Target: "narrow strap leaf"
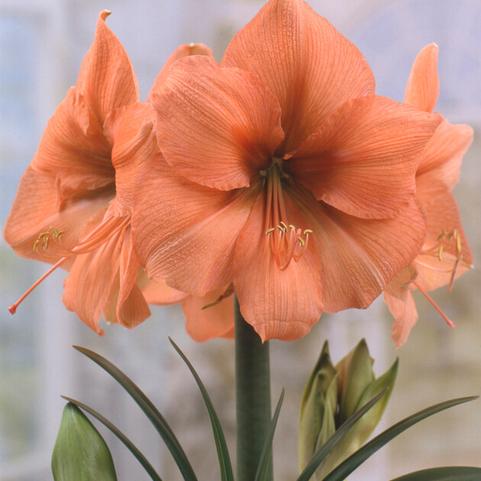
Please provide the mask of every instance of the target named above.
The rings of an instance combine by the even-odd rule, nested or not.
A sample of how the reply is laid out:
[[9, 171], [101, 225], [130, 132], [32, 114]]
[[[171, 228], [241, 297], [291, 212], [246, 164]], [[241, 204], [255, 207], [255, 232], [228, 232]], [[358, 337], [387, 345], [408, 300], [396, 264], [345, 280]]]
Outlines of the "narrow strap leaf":
[[477, 467], [461, 467], [457, 466], [455, 467], [441, 467], [423, 470], [407, 474], [391, 481], [479, 481], [481, 478], [481, 468]]
[[152, 466], [139, 449], [131, 442], [129, 438], [118, 429], [114, 424], [92, 408], [81, 402], [63, 395], [62, 398], [64, 399], [90, 414], [111, 431], [129, 450], [144, 468], [153, 481], [163, 481]]
[[277, 404], [271, 424], [264, 443], [256, 473], [255, 481], [264, 481], [267, 479], [267, 475], [269, 471], [272, 454], [272, 445], [275, 432], [280, 412], [284, 398], [285, 391], [283, 389]]
[[224, 433], [220, 421], [207, 391], [200, 377], [191, 363], [179, 347], [171, 338], [169, 338], [170, 342], [190, 370], [198, 386], [207, 409], [211, 423], [213, 433], [217, 450], [220, 468], [221, 478], [222, 481], [233, 481], [234, 479], [231, 461]]
[[451, 407], [477, 399], [477, 396], [454, 399], [446, 401], [427, 408], [412, 415], [404, 419], [386, 430], [358, 450], [332, 471], [328, 476], [324, 478], [324, 481], [342, 481], [367, 459], [378, 450], [397, 436], [415, 424], [426, 418]]
[[152, 402], [148, 398], [138, 386], [124, 373], [112, 363], [100, 355], [88, 349], [74, 345], [74, 348], [83, 354], [101, 367], [116, 380], [135, 401], [151, 422], [164, 441], [172, 455], [185, 481], [198, 481], [191, 465], [184, 451], [169, 425]]
[[319, 467], [327, 456], [344, 437], [355, 423], [375, 405], [385, 394], [385, 390], [383, 390], [347, 419], [340, 427], [314, 455], [311, 460], [296, 481], [309, 481]]

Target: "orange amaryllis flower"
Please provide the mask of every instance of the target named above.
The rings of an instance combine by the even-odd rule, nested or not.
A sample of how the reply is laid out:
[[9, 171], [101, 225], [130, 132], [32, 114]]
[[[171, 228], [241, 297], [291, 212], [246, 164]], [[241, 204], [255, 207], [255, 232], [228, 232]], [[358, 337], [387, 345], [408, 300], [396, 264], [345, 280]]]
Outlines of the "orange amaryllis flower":
[[[454, 325], [427, 293], [444, 285], [452, 287], [454, 280], [471, 268], [472, 258], [461, 224], [458, 210], [451, 191], [459, 178], [459, 172], [463, 156], [471, 144], [473, 133], [471, 127], [464, 125], [453, 125], [444, 120], [439, 126], [423, 152], [419, 157], [416, 175], [417, 200], [425, 216], [427, 225], [426, 235], [421, 252], [410, 266], [397, 275], [385, 292], [385, 301], [395, 319], [392, 332], [393, 339], [398, 347], [404, 344], [418, 317], [417, 311], [412, 292], [418, 288], [450, 326]], [[433, 112], [439, 93], [438, 62], [438, 46], [431, 44], [421, 50], [414, 63], [406, 90], [405, 102], [427, 112]]]
[[[20, 300], [9, 309], [13, 312], [29, 292], [60, 265], [71, 272], [65, 282], [64, 301], [69, 309], [75, 311], [84, 322], [101, 335], [98, 318], [103, 314], [108, 321], [132, 327], [143, 321], [151, 313], [141, 290], [147, 282], [133, 246], [130, 222], [132, 199], [137, 166], [145, 159], [155, 154], [157, 146], [152, 130], [155, 119], [150, 104], [139, 104], [137, 84], [131, 64], [120, 42], [104, 23], [109, 11], [102, 11], [98, 22], [95, 39], [83, 62], [76, 85], [72, 87], [50, 120], [34, 159], [24, 175], [5, 229], [5, 237], [17, 253], [26, 257], [54, 263], [53, 267], [32, 286]], [[174, 302], [186, 296], [160, 283], [147, 285], [149, 296], [163, 302]]]
[[220, 66], [209, 56], [193, 56], [178, 60], [171, 68], [168, 77], [152, 98], [157, 114], [157, 136], [162, 153], [141, 165], [141, 186], [135, 201], [133, 227], [137, 251], [150, 277], [164, 280], [174, 288], [201, 296], [232, 285], [239, 300], [242, 314], [263, 338], [295, 339], [306, 334], [324, 311], [368, 306], [399, 270], [410, 263], [420, 248], [425, 228], [423, 218], [414, 200], [416, 159], [439, 124], [438, 117], [375, 95], [372, 72], [358, 49], [301, 0], [271, 0], [231, 42]]

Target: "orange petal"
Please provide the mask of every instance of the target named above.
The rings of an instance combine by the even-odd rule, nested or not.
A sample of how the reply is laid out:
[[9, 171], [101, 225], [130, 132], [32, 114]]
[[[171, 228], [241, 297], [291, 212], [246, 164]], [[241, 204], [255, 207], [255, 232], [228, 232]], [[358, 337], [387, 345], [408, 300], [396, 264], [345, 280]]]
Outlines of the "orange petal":
[[136, 249], [149, 277], [162, 281], [176, 289], [201, 296], [230, 284], [232, 279], [231, 265], [234, 245], [238, 235], [247, 219], [253, 201], [249, 192], [226, 192], [214, 190], [191, 182], [181, 177], [158, 156], [154, 161], [145, 162], [141, 167], [140, 184], [143, 188], [139, 190], [134, 208], [133, 223]]
[[187, 298], [183, 304], [184, 313], [187, 321], [186, 326], [187, 331], [194, 340], [199, 341], [204, 341], [215, 338], [224, 337], [232, 337], [234, 326], [234, 308], [233, 295], [223, 299], [218, 303], [206, 308], [205, 307], [220, 297], [222, 291], [218, 291], [208, 296], [201, 298], [192, 296]]
[[141, 289], [144, 297], [149, 304], [162, 305], [174, 304], [180, 302], [185, 299], [188, 295], [169, 286], [162, 280], [157, 281], [149, 279], [145, 276], [145, 282], [138, 282], [142, 285]]
[[305, 211], [310, 213], [308, 220], [313, 233], [309, 242], [316, 245], [321, 257], [321, 274], [323, 286], [323, 302], [326, 312], [335, 312], [349, 308], [366, 308], [374, 301], [396, 274], [411, 263], [420, 250], [425, 233], [425, 226], [422, 213], [414, 202], [404, 208], [396, 218], [383, 220], [360, 219], [343, 213], [329, 206], [317, 203], [315, 199], [295, 192], [298, 201]]
[[164, 65], [155, 80], [153, 86], [149, 95], [149, 99], [152, 100], [154, 94], [161, 88], [169, 74], [170, 68], [174, 62], [183, 57], [195, 55], [204, 55], [213, 58], [212, 50], [207, 46], [201, 43], [191, 43], [189, 44], [182, 44], [173, 52]]
[[94, 42], [83, 60], [77, 81], [77, 87], [85, 96], [86, 100], [102, 125], [114, 109], [138, 101], [138, 87], [132, 66], [126, 52], [118, 39], [106, 25], [105, 19], [111, 13], [105, 10], [99, 14]]
[[249, 186], [251, 177], [258, 168], [267, 165], [273, 152], [281, 141], [283, 135], [280, 125], [280, 110], [274, 97], [266, 91], [254, 76], [238, 69], [221, 68], [208, 56], [191, 56], [179, 60], [170, 68], [170, 74], [160, 91], [154, 97], [154, 105], [157, 111], [157, 132], [159, 145], [166, 160], [181, 175], [197, 183], [221, 190], [227, 190]]
[[123, 235], [118, 277], [119, 287], [118, 295], [116, 295], [115, 318], [111, 320], [129, 328], [135, 327], [150, 316], [150, 311], [141, 291], [137, 285], [137, 280], [141, 267], [134, 249], [131, 231], [129, 226]]
[[[443, 185], [430, 183], [424, 188], [424, 182], [420, 182], [418, 189], [418, 199], [425, 216], [427, 224], [427, 232], [423, 247], [423, 253], [416, 258], [416, 268], [418, 272], [417, 282], [424, 290], [429, 291], [448, 285], [463, 274], [471, 269], [473, 258], [462, 226], [458, 209], [453, 196]], [[447, 239], [446, 236], [452, 235], [455, 230], [459, 238], [459, 246], [455, 238]], [[442, 253], [438, 248], [442, 244]]]
[[92, 193], [99, 194], [114, 189], [114, 171], [111, 161], [110, 152], [111, 148], [103, 133], [103, 129], [87, 104], [84, 97], [75, 88], [71, 88], [51, 119], [48, 124], [35, 157], [31, 164], [33, 168], [57, 178], [57, 188], [59, 192], [61, 204], [65, 204], [74, 199], [90, 197]]
[[458, 181], [461, 165], [464, 155], [472, 143], [473, 137], [473, 130], [470, 126], [461, 124], [455, 125], [444, 121], [439, 125], [420, 158], [417, 173], [418, 178], [422, 177], [427, 180], [426, 184], [442, 182], [451, 190]]
[[[453, 196], [444, 186], [439, 184], [435, 185], [431, 184], [425, 187], [424, 181], [418, 184], [417, 198], [426, 219], [427, 230], [423, 250], [438, 245], [439, 241], [439, 237], [443, 232], [448, 233], [456, 230], [460, 236], [461, 240], [461, 247], [463, 254], [463, 259], [470, 264], [473, 260], [471, 252], [467, 242], [461, 222], [459, 211], [455, 200]], [[452, 242], [448, 245], [446, 245], [444, 251], [456, 256], [456, 243]]]
[[418, 54], [412, 67], [405, 94], [405, 102], [427, 112], [433, 112], [439, 95], [440, 87], [438, 72], [438, 47], [434, 42], [424, 47]]
[[417, 283], [421, 289], [427, 292], [443, 287], [448, 286], [467, 272], [471, 270], [472, 265], [465, 261], [459, 262], [456, 256], [445, 252], [440, 260], [437, 256], [420, 254], [414, 262], [418, 274]]
[[298, 147], [303, 139], [318, 129], [329, 115], [347, 100], [361, 96], [374, 93], [374, 77], [365, 59], [356, 47], [344, 37], [325, 19], [312, 10], [303, 0], [270, 0], [250, 23], [237, 34], [228, 47], [223, 61], [224, 65], [239, 67], [258, 75], [278, 99], [282, 109], [282, 125], [286, 135], [285, 151], [290, 151]]
[[137, 170], [139, 165], [154, 156], [158, 151], [157, 143], [153, 129], [155, 118], [154, 111], [150, 104], [140, 102], [118, 109], [109, 119], [107, 127], [112, 144], [112, 163], [115, 168], [116, 194], [116, 202], [128, 212], [133, 207], [133, 199], [135, 192], [139, 187], [137, 183]]
[[407, 289], [404, 292], [402, 297], [397, 297], [387, 293], [384, 294], [384, 300], [389, 310], [394, 318], [394, 322], [392, 328], [392, 339], [398, 348], [402, 346], [407, 340], [411, 331], [418, 319], [418, 315], [416, 305], [411, 290]]
[[369, 96], [348, 102], [329, 118], [319, 131], [307, 140], [287, 163], [297, 180], [310, 190], [318, 200], [322, 200], [342, 211], [351, 215], [364, 218], [392, 218], [411, 200], [415, 191], [415, 174], [418, 158], [441, 120], [439, 116], [418, 111], [383, 97]]
[[[317, 253], [313, 248], [306, 250], [298, 262], [292, 261], [285, 270], [280, 270], [271, 252], [264, 222], [266, 200], [262, 193], [257, 199], [248, 221], [241, 233], [236, 246], [234, 262], [235, 273], [234, 278], [235, 291], [238, 297], [242, 314], [247, 322], [252, 325], [263, 341], [274, 339], [293, 340], [306, 335], [322, 314], [320, 265]], [[300, 214], [287, 198], [289, 221], [298, 225], [303, 225], [303, 220]]]
[[86, 254], [78, 255], [73, 264], [69, 275], [65, 282], [64, 291], [64, 304], [70, 310], [75, 312], [82, 321], [99, 334], [104, 334], [99, 325], [101, 315], [111, 303], [111, 296], [116, 290], [118, 279], [119, 267], [122, 244], [122, 235], [113, 235], [102, 245], [95, 250]]
[[69, 255], [72, 248], [78, 243], [90, 221], [105, 212], [109, 199], [101, 198], [77, 202], [60, 211], [58, 205], [58, 199], [54, 181], [51, 176], [40, 173], [29, 167], [21, 179], [15, 200], [5, 226], [5, 239], [19, 255], [52, 263], [58, 261], [61, 257]]

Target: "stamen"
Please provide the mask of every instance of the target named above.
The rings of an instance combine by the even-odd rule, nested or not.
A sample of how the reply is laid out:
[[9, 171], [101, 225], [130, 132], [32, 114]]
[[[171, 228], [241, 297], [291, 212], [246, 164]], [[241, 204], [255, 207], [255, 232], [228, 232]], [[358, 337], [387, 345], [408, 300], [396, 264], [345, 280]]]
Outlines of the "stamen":
[[302, 256], [308, 247], [309, 237], [313, 230], [307, 229], [303, 230], [291, 224], [287, 227], [286, 223], [281, 221], [277, 226], [267, 229], [266, 234], [270, 239], [271, 251], [278, 265], [280, 270], [285, 270], [289, 265], [293, 258], [296, 263]]
[[[70, 257], [91, 252], [96, 249], [102, 244], [111, 236], [129, 224], [129, 217], [111, 217], [101, 223], [96, 227], [81, 241], [70, 251], [70, 255], [63, 257], [53, 264], [49, 270], [33, 283], [31, 287], [25, 291], [15, 303], [11, 305], [8, 309], [11, 314], [15, 314], [19, 306], [32, 291], [47, 278]], [[48, 250], [48, 239], [60, 240], [64, 232], [54, 228], [50, 228], [47, 232], [42, 232], [34, 243], [34, 251], [40, 244], [44, 250]]]
[[454, 322], [448, 317], [436, 302], [417, 282], [414, 282], [414, 284], [419, 290], [436, 311], [446, 323], [449, 327], [453, 328], [456, 327]]
[[294, 225], [289, 223], [287, 219], [287, 210], [283, 193], [283, 183], [290, 177], [282, 171], [282, 159], [274, 158], [270, 167], [260, 172], [261, 177], [265, 177], [266, 193], [265, 235], [269, 238], [269, 244], [272, 256], [280, 270], [286, 270], [293, 258], [296, 263], [302, 257], [308, 245], [309, 238], [309, 234], [312, 234], [312, 230], [308, 229], [303, 230]]
[[50, 237], [53, 240], [57, 241], [61, 239], [63, 235], [63, 231], [56, 228], [51, 227], [47, 231], [40, 233], [38, 237], [34, 242], [32, 248], [33, 252], [38, 252], [40, 245], [45, 252], [48, 249]]
[[51, 268], [32, 284], [33, 285], [29, 288], [21, 295], [17, 301], [8, 308], [9, 312], [13, 315], [16, 311], [19, 306], [34, 289], [40, 284], [48, 277], [59, 267], [66, 261], [68, 257], [63, 257], [52, 266]]
[[463, 258], [462, 239], [460, 232], [456, 228], [450, 231], [442, 230], [437, 238], [437, 244], [435, 247], [422, 251], [422, 254], [434, 254], [440, 262], [444, 260], [444, 254], [450, 242], [454, 242], [455, 246], [454, 247], [456, 253], [454, 263], [451, 272], [450, 280], [448, 286], [449, 290], [452, 291], [459, 266]]

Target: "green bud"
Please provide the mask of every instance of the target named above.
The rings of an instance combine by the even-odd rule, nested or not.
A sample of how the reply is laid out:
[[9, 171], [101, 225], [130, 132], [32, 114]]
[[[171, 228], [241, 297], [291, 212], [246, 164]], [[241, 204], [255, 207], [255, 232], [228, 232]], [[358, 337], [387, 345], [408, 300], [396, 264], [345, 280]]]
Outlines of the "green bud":
[[60, 427], [52, 456], [52, 472], [55, 481], [117, 481], [117, 478], [111, 454], [105, 442], [100, 434], [84, 414], [73, 403], [68, 403], [64, 409]]
[[326, 343], [305, 390], [301, 410], [299, 445], [299, 462], [301, 470], [306, 466], [314, 454], [344, 422], [348, 418], [379, 393], [385, 391], [384, 397], [358, 421], [329, 454], [316, 473], [316, 479], [321, 480], [333, 469], [364, 444], [372, 433], [382, 417], [392, 392], [398, 369], [397, 360], [387, 372], [377, 379], [372, 368], [373, 360], [370, 356], [366, 342], [363, 340], [333, 368]]
[[363, 338], [354, 349], [346, 356], [342, 359], [336, 367], [340, 380], [340, 401], [339, 422], [342, 423], [355, 412], [362, 394], [368, 386], [374, 381], [375, 377], [374, 372], [372, 367], [373, 361], [371, 357], [365, 340]]
[[301, 468], [305, 466], [316, 450], [320, 442], [325, 442], [335, 431], [335, 420], [337, 401], [337, 374], [330, 358], [328, 342], [327, 341], [324, 345], [320, 356], [304, 390], [300, 413], [300, 423], [299, 427], [300, 431], [298, 448], [299, 454], [299, 463]]

